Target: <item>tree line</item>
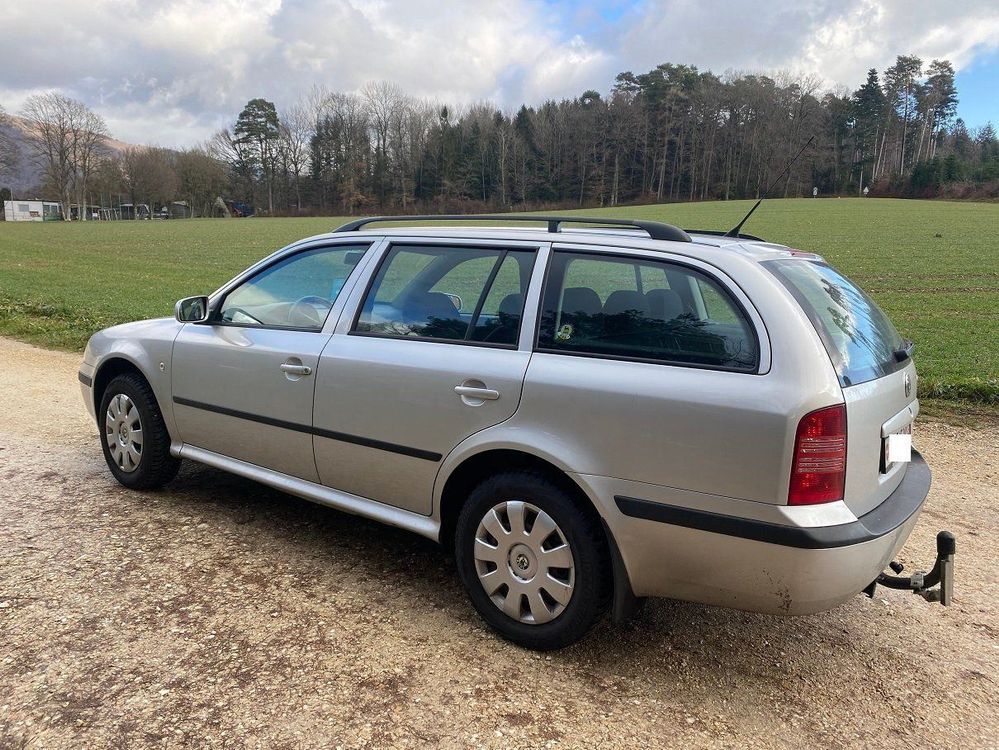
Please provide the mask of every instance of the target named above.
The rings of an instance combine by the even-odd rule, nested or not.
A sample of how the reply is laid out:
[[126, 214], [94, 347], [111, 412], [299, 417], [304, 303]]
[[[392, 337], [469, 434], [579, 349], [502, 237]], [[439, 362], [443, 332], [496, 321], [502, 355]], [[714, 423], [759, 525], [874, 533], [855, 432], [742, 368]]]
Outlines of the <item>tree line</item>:
[[[100, 139], [80, 138], [81, 131], [105, 136], [103, 120], [74, 115], [80, 104], [51, 93], [30, 98], [21, 113], [37, 130], [35, 152], [55, 193], [67, 199], [89, 191], [114, 191], [149, 202], [187, 200], [199, 215], [209, 214], [218, 195], [246, 201], [268, 214], [491, 210], [560, 206], [612, 206], [633, 202], [753, 198], [769, 185], [771, 195], [855, 194], [999, 196], [999, 141], [991, 124], [972, 132], [956, 117], [957, 93], [951, 63], [901, 55], [883, 72], [872, 69], [857, 90], [824, 91], [813, 76], [732, 74], [721, 77], [692, 66], [667, 63], [643, 73], [621, 72], [606, 95], [590, 89], [574, 99], [552, 100], [506, 113], [487, 103], [458, 107], [410, 96], [390, 83], [372, 83], [351, 94], [318, 86], [284, 112], [262, 97], [249, 101], [229, 128], [219, 131], [206, 144], [180, 152], [147, 147], [100, 155]], [[770, 185], [789, 160], [811, 140], [801, 157], [777, 185]], [[70, 115], [65, 129], [50, 105], [57, 97]], [[72, 137], [49, 137], [66, 130]]]
[[[55, 91], [29, 96], [18, 115], [27, 129], [27, 157], [43, 176], [41, 182], [30, 195], [59, 201], [68, 215], [88, 220], [90, 213], [77, 207], [104, 207], [115, 209], [125, 202], [135, 206], [145, 203], [152, 208], [180, 201], [189, 207], [189, 215], [213, 216], [218, 197], [228, 194], [231, 183], [228, 166], [203, 146], [180, 150], [149, 146], [113, 147], [105, 120], [81, 102]], [[24, 156], [11, 135], [9, 116], [0, 107], [0, 187], [4, 186], [4, 177], [19, 169]]]

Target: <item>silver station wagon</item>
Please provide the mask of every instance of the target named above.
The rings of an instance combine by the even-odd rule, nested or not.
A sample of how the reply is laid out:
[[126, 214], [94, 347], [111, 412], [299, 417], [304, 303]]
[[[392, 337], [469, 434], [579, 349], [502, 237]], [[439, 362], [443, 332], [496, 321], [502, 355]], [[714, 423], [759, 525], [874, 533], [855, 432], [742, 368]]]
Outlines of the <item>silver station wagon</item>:
[[200, 462], [335, 508], [391, 524], [435, 540], [451, 553], [474, 608], [500, 634], [526, 647], [549, 650], [573, 643], [609, 610], [623, 621], [645, 597], [665, 597], [767, 613], [803, 614], [829, 609], [878, 583], [923, 592], [949, 576], [954, 544], [944, 539], [934, 571], [905, 578], [883, 573], [914, 527], [930, 485], [930, 471], [909, 442], [918, 407], [912, 349], [868, 296], [818, 256], [737, 233], [686, 231], [654, 221], [521, 217], [417, 217], [356, 220], [328, 234], [299, 241], [263, 259], [212, 294], [178, 301], [174, 317], [112, 327], [91, 337], [79, 375], [87, 408], [96, 417], [106, 462], [118, 482], [135, 490], [159, 487], [174, 477], [182, 458]]

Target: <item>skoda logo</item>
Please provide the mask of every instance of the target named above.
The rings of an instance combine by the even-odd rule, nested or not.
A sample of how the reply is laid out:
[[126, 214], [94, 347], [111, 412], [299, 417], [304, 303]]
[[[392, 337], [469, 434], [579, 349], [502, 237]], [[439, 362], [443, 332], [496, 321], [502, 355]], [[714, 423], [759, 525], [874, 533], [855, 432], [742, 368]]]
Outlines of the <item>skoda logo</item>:
[[909, 373], [904, 373], [904, 392], [906, 397], [909, 397], [911, 394], [912, 386], [911, 379]]

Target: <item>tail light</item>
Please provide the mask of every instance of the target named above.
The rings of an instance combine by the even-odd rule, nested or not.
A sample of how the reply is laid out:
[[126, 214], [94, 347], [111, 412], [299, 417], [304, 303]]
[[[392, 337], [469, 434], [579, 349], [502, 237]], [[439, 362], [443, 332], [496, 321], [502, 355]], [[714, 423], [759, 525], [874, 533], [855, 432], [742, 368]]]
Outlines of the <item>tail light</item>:
[[845, 482], [847, 438], [845, 405], [838, 405], [809, 412], [799, 422], [796, 433], [788, 496], [788, 505], [805, 505], [831, 502], [843, 499]]

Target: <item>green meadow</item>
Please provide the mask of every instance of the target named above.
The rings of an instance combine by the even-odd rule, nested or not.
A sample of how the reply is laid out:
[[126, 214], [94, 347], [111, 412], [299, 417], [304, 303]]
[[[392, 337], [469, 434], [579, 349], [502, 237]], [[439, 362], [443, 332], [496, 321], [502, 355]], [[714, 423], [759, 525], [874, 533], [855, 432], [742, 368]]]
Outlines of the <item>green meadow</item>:
[[[905, 336], [915, 341], [922, 396], [999, 404], [999, 204], [878, 199], [805, 199], [766, 201], [742, 231], [822, 255], [856, 281], [878, 301]], [[346, 219], [328, 218], [296, 219], [190, 220], [100, 223], [0, 223], [0, 334], [50, 347], [80, 351], [94, 330], [121, 322], [171, 314], [174, 301], [183, 296], [209, 292], [254, 261], [291, 241], [330, 230]], [[729, 229], [752, 204], [748, 201], [636, 206], [584, 211], [577, 213], [660, 220], [696, 229]]]

